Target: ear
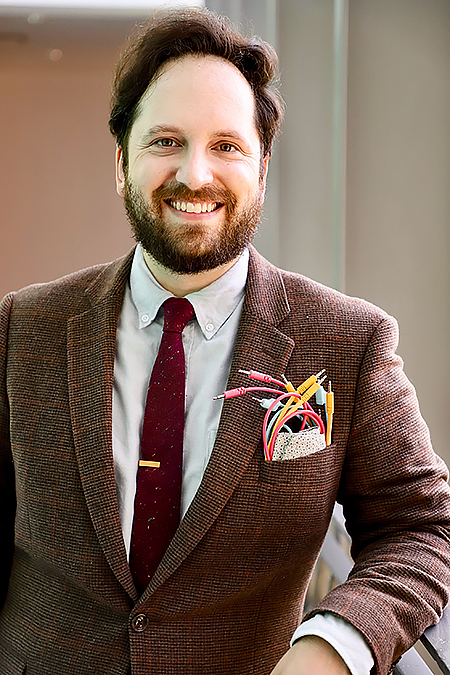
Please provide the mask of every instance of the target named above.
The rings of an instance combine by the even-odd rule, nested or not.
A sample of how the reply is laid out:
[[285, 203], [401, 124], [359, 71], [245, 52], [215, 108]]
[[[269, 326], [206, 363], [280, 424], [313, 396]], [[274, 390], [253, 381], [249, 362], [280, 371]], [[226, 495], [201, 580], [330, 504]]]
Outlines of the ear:
[[123, 166], [123, 154], [122, 149], [118, 146], [116, 146], [116, 153], [115, 157], [116, 161], [116, 191], [122, 198], [124, 194], [125, 182], [125, 176]]
[[270, 156], [268, 153], [263, 159], [263, 172], [261, 173], [260, 180], [264, 190], [265, 192], [266, 187], [266, 183], [269, 165]]

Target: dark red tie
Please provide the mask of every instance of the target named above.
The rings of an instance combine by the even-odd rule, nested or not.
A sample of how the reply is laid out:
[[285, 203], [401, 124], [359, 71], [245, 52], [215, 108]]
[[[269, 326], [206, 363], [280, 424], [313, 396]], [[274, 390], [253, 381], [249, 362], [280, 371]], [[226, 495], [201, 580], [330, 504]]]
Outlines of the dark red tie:
[[185, 359], [182, 341], [182, 331], [194, 314], [192, 306], [185, 298], [170, 298], [164, 302], [164, 328], [158, 353], [151, 376], [147, 396], [141, 443], [141, 457], [138, 471], [130, 554], [130, 567], [138, 590], [142, 594], [151, 579], [179, 524], [181, 492], [185, 395]]

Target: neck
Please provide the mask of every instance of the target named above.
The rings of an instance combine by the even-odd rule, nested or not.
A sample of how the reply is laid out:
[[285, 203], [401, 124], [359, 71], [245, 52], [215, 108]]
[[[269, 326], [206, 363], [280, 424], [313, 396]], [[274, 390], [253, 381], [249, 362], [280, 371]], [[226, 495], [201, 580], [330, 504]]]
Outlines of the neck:
[[228, 271], [237, 261], [240, 256], [225, 264], [210, 270], [203, 271], [195, 274], [179, 274], [167, 269], [159, 263], [149, 254], [144, 249], [143, 253], [146, 264], [148, 268], [154, 277], [162, 287], [177, 297], [184, 297], [189, 294], [201, 290], [215, 281]]

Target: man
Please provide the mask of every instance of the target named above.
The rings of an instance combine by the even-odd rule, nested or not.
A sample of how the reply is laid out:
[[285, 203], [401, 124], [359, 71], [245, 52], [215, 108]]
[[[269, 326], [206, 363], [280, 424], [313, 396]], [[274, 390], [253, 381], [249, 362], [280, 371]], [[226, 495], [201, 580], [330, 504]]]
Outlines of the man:
[[[1, 306], [1, 392], [2, 608], [0, 619], [0, 669], [1, 673], [75, 674], [251, 673], [281, 675], [387, 673], [395, 660], [438, 618], [448, 597], [450, 501], [444, 464], [433, 454], [413, 391], [395, 354], [395, 322], [370, 304], [346, 297], [298, 275], [278, 271], [249, 246], [260, 216], [272, 143], [281, 123], [282, 104], [272, 85], [277, 60], [266, 44], [234, 33], [224, 21], [205, 10], [178, 10], [156, 15], [124, 53], [116, 72], [110, 127], [117, 140], [117, 184], [139, 246], [123, 259], [7, 296]], [[284, 374], [296, 385], [324, 368], [337, 395], [332, 444], [291, 460], [265, 461], [261, 438], [264, 410], [250, 395], [220, 402], [211, 400], [216, 393], [248, 383], [239, 369], [265, 372], [278, 379]], [[343, 504], [356, 564], [348, 581], [332, 591], [298, 629], [305, 593], [336, 499]], [[167, 327], [174, 306], [178, 323]], [[181, 433], [182, 459], [175, 459]]]

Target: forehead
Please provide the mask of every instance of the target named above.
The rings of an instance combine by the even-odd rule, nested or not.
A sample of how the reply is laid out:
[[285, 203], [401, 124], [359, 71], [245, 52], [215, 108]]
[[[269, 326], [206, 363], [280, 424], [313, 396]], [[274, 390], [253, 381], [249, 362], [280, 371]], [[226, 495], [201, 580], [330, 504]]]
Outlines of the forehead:
[[255, 104], [254, 95], [248, 82], [239, 70], [227, 60], [214, 56], [190, 55], [166, 63], [144, 93], [138, 106], [136, 118], [131, 131], [131, 137], [136, 138], [139, 133], [144, 133], [149, 127], [161, 125], [174, 126], [187, 131], [194, 130], [214, 133], [220, 129], [237, 127], [241, 134], [246, 134], [251, 142], [259, 139], [255, 123]]

